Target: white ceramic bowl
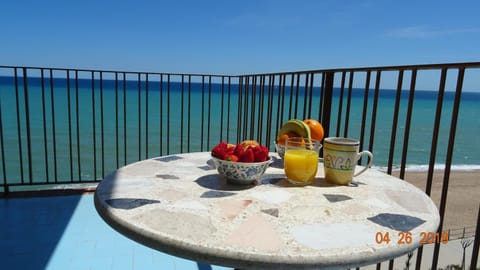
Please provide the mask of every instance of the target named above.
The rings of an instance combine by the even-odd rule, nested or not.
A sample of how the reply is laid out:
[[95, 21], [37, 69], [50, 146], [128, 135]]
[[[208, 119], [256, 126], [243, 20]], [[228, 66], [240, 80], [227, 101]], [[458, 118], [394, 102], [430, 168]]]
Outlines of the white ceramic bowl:
[[223, 160], [217, 158], [212, 156], [215, 166], [219, 174], [224, 176], [228, 181], [238, 184], [251, 184], [255, 181], [261, 182], [260, 180], [262, 176], [265, 172], [271, 162], [271, 157], [269, 160], [262, 162], [235, 162]]

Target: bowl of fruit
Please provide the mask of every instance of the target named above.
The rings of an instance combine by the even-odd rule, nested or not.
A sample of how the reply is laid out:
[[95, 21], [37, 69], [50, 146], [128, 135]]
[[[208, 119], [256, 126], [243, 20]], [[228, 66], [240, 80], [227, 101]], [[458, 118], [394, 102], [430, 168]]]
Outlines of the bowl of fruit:
[[282, 126], [277, 135], [277, 138], [275, 144], [276, 150], [279, 156], [284, 159], [286, 139], [294, 137], [302, 137], [308, 140], [314, 139], [320, 141], [324, 138], [324, 131], [323, 127], [319, 121], [312, 119], [298, 120], [300, 119], [290, 119]]
[[256, 180], [257, 184], [261, 182], [261, 178], [270, 164], [271, 160], [268, 148], [259, 144], [255, 141], [249, 140], [236, 145], [222, 142], [215, 146], [211, 151], [212, 159], [219, 174], [226, 178], [228, 182], [239, 184], [253, 184]]

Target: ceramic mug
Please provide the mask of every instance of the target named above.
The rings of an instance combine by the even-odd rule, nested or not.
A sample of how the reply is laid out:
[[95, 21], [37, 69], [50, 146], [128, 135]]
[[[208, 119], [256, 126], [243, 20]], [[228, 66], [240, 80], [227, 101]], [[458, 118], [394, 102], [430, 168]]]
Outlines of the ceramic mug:
[[[352, 181], [353, 177], [357, 176], [366, 171], [371, 165], [373, 158], [373, 154], [367, 150], [359, 152], [360, 142], [356, 139], [340, 137], [329, 137], [324, 139], [323, 149], [325, 178], [328, 182], [341, 185], [347, 185]], [[366, 167], [359, 172], [355, 174], [355, 168], [358, 161], [362, 155], [366, 155], [370, 158]]]

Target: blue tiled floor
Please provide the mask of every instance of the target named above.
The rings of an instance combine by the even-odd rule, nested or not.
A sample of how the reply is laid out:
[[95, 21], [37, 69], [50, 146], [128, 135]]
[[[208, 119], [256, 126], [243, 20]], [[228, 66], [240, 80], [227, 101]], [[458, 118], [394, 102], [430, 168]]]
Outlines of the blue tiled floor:
[[232, 269], [223, 267], [204, 264], [168, 255], [146, 247], [128, 239], [112, 229], [98, 216], [93, 204], [93, 195], [72, 195], [48, 197], [0, 199], [0, 255], [1, 269], [103, 269], [146, 269], [219, 270]]

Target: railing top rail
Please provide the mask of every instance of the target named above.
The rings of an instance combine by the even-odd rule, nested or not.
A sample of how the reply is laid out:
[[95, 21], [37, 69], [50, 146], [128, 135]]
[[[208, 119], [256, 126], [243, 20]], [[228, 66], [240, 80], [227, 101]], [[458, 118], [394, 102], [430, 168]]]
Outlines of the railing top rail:
[[308, 70], [281, 72], [268, 73], [258, 74], [251, 74], [239, 75], [242, 76], [248, 76], [269, 75], [292, 74], [314, 73], [333, 72], [353, 72], [366, 71], [364, 72], [373, 71], [385, 71], [408, 70], [428, 70], [445, 68], [449, 69], [454, 68], [462, 68], [460, 67], [469, 68], [480, 68], [480, 62], [460, 62], [456, 63], [430, 64], [406, 65], [383, 66], [361, 67], [349, 68], [351, 67], [343, 68], [320, 69], [314, 70]]
[[4, 65], [0, 65], [0, 68], [19, 69], [45, 70], [64, 71], [93, 72], [98, 73], [102, 72], [102, 73], [135, 74], [142, 74], [159, 75], [182, 76], [194, 76], [199, 77], [206, 76], [222, 78], [222, 77], [226, 78], [231, 77], [239, 77], [234, 75], [218, 74], [212, 74], [190, 73], [178, 73], [162, 72], [140, 71], [113, 70], [111, 69], [89, 69], [67, 68], [48, 67], [28, 66], [18, 66]]
[[408, 70], [428, 70], [445, 68], [449, 69], [454, 68], [480, 68], [480, 62], [459, 62], [457, 63], [429, 64], [399, 65], [387, 66], [356, 67], [336, 68], [293, 71], [279, 72], [261, 73], [239, 74], [236, 75], [220, 74], [184, 73], [155, 72], [145, 71], [130, 71], [106, 69], [107, 70], [99, 69], [88, 69], [66, 68], [39, 67], [37, 66], [22, 66], [0, 65], [0, 68], [20, 68], [44, 70], [70, 71], [87, 72], [121, 73], [130, 74], [147, 74], [160, 75], [183, 76], [197, 76], [226, 77], [224, 78], [233, 77], [258, 76], [289, 74], [321, 73], [328, 72], [338, 72], [385, 71]]

